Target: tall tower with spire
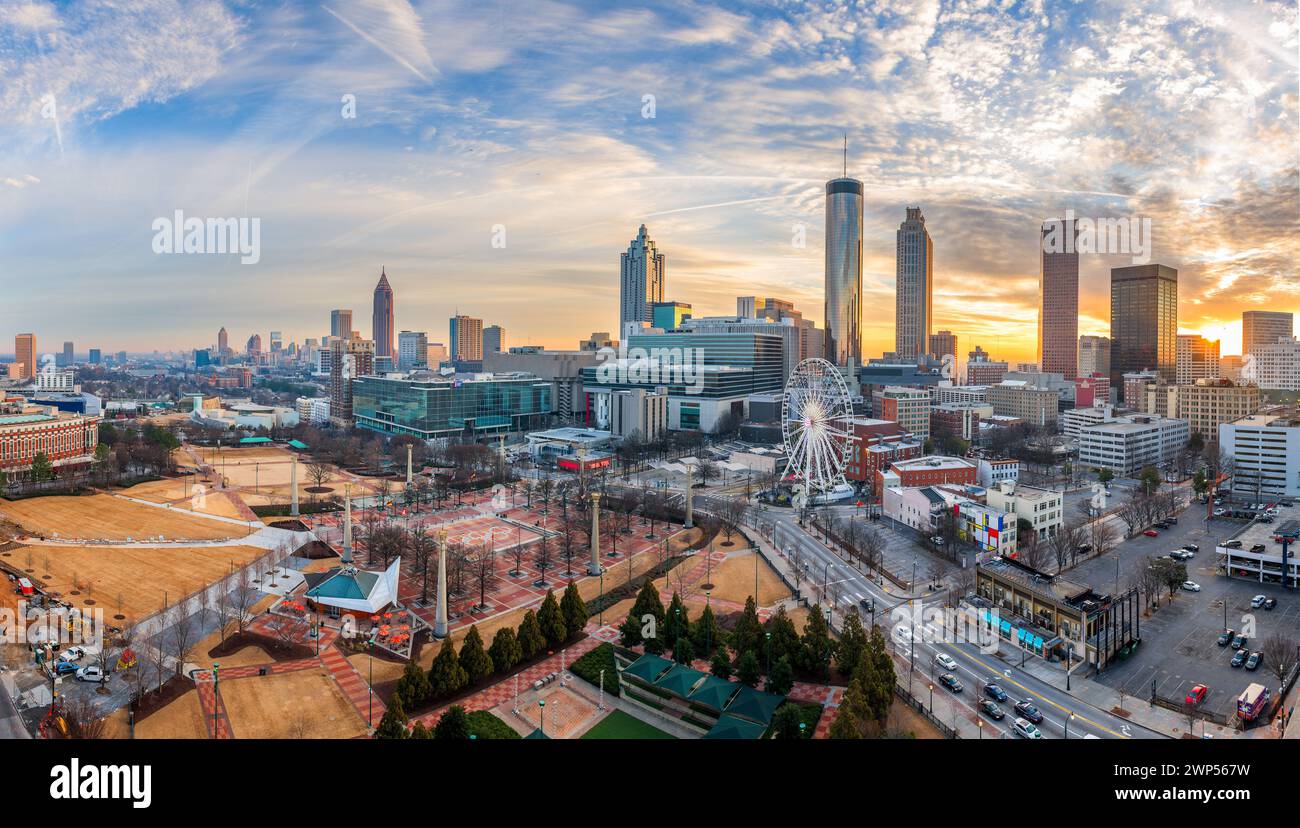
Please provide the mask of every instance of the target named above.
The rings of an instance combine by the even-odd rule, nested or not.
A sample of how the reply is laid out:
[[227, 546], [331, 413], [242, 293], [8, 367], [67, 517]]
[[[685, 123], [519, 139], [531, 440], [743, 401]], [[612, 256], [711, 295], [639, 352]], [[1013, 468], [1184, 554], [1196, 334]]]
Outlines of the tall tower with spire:
[[847, 141], [845, 137], [843, 177], [826, 182], [824, 285], [825, 353], [827, 359], [840, 367], [861, 364], [862, 235], [863, 231], [864, 186], [862, 181], [847, 176]]
[[646, 226], [641, 224], [638, 234], [621, 257], [620, 276], [620, 292], [619, 337], [626, 337], [627, 325], [652, 322], [652, 304], [664, 301], [665, 279], [665, 255], [658, 252], [653, 240], [649, 238]]
[[396, 358], [394, 346], [394, 293], [386, 277], [386, 271], [381, 266], [381, 276], [374, 291], [373, 306], [372, 334], [375, 345], [375, 358], [383, 357]]

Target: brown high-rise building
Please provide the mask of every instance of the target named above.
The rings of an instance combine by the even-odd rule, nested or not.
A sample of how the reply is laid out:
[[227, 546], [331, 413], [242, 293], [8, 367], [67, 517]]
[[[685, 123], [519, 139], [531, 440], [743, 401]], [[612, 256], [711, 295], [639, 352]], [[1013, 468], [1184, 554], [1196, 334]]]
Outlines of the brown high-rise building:
[[218, 354], [223, 354], [228, 350], [229, 344], [228, 334], [226, 329], [223, 326], [219, 331], [217, 337], [217, 346]]
[[330, 389], [330, 421], [337, 427], [351, 427], [353, 423], [352, 396], [352, 380], [360, 376], [374, 374], [375, 345], [371, 340], [350, 338], [344, 339], [332, 339], [330, 345], [331, 352], [330, 361], [331, 384]]
[[905, 218], [896, 233], [896, 352], [899, 358], [910, 361], [928, 351], [932, 320], [933, 260], [933, 243], [926, 227], [924, 215], [919, 207], [908, 207], [905, 212]]
[[15, 342], [15, 361], [22, 365], [20, 376], [26, 380], [34, 377], [37, 369], [36, 360], [36, 334], [28, 333], [16, 335]]
[[1199, 335], [1181, 335], [1177, 336], [1176, 357], [1176, 384], [1181, 385], [1191, 385], [1199, 379], [1219, 379], [1220, 344], [1218, 340], [1209, 340]]
[[1077, 225], [1071, 220], [1054, 220], [1043, 223], [1041, 239], [1040, 300], [1038, 342], [1038, 361], [1041, 372], [1059, 373], [1068, 379], [1077, 378], [1078, 371], [1079, 255], [1077, 249]]
[[393, 359], [397, 356], [394, 347], [394, 293], [386, 277], [386, 272], [381, 267], [381, 277], [374, 291], [373, 302], [372, 332], [375, 356]]
[[[1175, 385], [1178, 314], [1178, 270], [1155, 263], [1111, 269], [1111, 388], [1125, 388], [1123, 375], [1148, 370], [1156, 372], [1160, 381], [1168, 385]], [[1126, 397], [1123, 401], [1127, 404], [1135, 404]]]

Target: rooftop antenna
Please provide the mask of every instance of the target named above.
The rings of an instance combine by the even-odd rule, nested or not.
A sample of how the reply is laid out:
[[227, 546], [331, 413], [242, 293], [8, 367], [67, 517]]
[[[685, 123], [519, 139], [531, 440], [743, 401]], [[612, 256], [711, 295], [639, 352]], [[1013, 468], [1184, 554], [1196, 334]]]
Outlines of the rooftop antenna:
[[847, 178], [847, 132], [844, 133], [843, 144], [844, 172], [843, 177]]

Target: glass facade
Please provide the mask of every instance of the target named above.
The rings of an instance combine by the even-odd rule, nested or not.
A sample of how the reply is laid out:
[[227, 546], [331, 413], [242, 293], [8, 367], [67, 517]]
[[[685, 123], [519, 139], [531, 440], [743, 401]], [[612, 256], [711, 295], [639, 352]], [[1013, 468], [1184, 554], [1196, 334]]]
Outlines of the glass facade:
[[517, 377], [455, 382], [362, 376], [352, 382], [353, 412], [356, 426], [386, 433], [412, 435], [425, 439], [456, 436], [475, 436], [543, 427], [551, 409], [552, 384], [534, 377]]
[[681, 332], [675, 333], [632, 335], [627, 339], [629, 356], [634, 354], [633, 349], [645, 349], [653, 358], [654, 349], [676, 349], [671, 353], [684, 355], [687, 348], [691, 349], [692, 364], [701, 364], [706, 367], [749, 369], [743, 376], [720, 376], [717, 383], [737, 389], [735, 393], [750, 393], [783, 390], [785, 378], [783, 340], [779, 335], [742, 332]]
[[[1174, 385], [1176, 380], [1177, 330], [1177, 270], [1164, 265], [1149, 264], [1111, 269], [1111, 387], [1124, 388], [1123, 374], [1149, 370], [1156, 371], [1165, 384]], [[1125, 399], [1124, 403], [1132, 405], [1133, 401]]]
[[860, 338], [862, 277], [863, 182], [842, 177], [826, 183], [825, 234], [825, 296], [826, 358], [837, 365], [861, 364], [861, 339]]

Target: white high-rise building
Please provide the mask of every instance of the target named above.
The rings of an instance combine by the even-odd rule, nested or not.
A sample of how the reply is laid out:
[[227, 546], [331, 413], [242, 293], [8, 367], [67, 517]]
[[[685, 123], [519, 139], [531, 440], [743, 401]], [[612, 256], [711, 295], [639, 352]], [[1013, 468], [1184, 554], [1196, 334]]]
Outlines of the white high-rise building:
[[641, 224], [638, 234], [621, 257], [620, 276], [620, 335], [626, 336], [627, 324], [652, 323], [652, 303], [664, 301], [665, 277], [665, 256], [657, 251], [655, 244], [649, 237], [646, 226]]
[[933, 257], [933, 243], [925, 224], [925, 219], [919, 207], [909, 207], [896, 235], [896, 353], [900, 359], [910, 360], [927, 353], [932, 319]]
[[1279, 337], [1275, 343], [1256, 345], [1252, 353], [1247, 354], [1242, 370], [1242, 378], [1256, 383], [1261, 390], [1300, 391], [1300, 339], [1289, 337]]
[[1110, 376], [1110, 338], [1104, 336], [1084, 335], [1079, 338], [1078, 355], [1078, 373], [1080, 377], [1090, 377], [1096, 374]]
[[428, 366], [427, 358], [428, 348], [427, 333], [422, 331], [401, 331], [398, 335], [398, 359], [397, 370], [402, 371], [407, 371]]
[[1219, 426], [1219, 448], [1233, 463], [1232, 488], [1235, 496], [1261, 499], [1281, 496], [1300, 497], [1300, 412], [1292, 409], [1269, 413], [1254, 414]]

